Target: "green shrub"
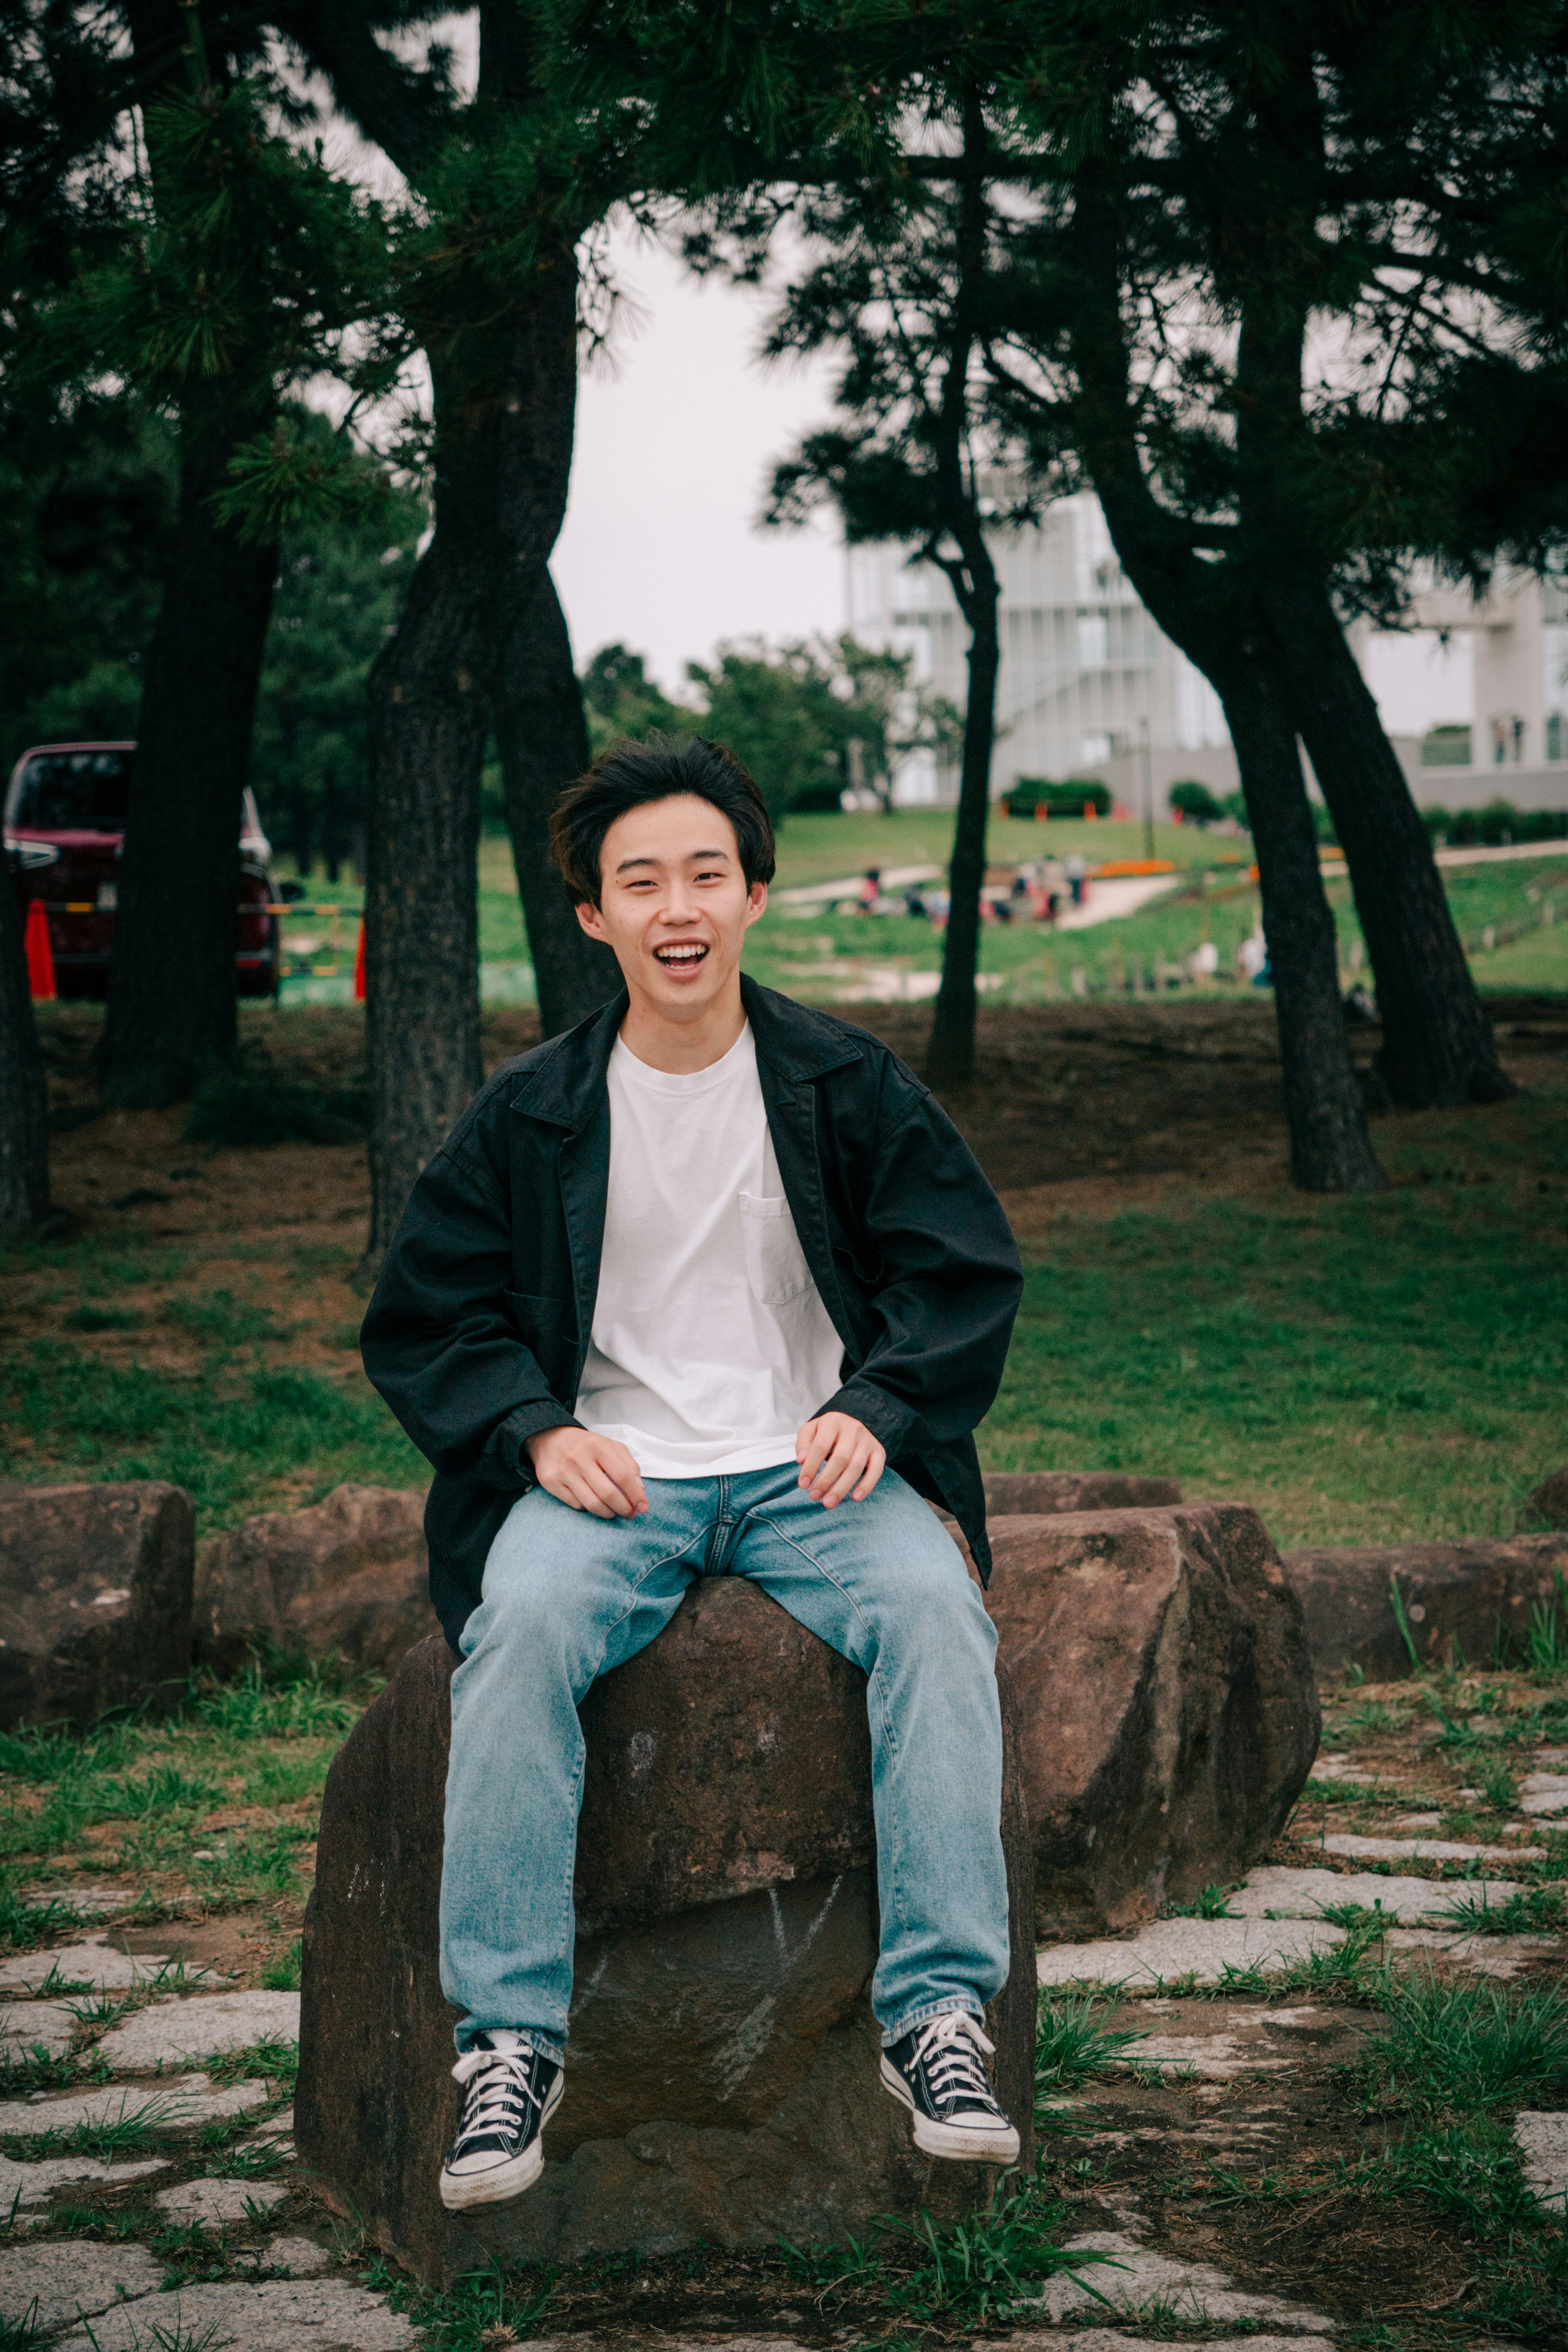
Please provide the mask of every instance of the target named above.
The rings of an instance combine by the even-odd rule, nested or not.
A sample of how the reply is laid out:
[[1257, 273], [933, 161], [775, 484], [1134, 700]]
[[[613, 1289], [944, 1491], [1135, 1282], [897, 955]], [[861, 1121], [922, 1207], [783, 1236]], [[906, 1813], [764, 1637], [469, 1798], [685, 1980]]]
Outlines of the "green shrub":
[[1223, 803], [1204, 783], [1196, 779], [1184, 779], [1172, 783], [1167, 798], [1172, 809], [1178, 812], [1183, 821], [1205, 826], [1222, 821], [1226, 812]]
[[1009, 817], [1029, 819], [1034, 817], [1042, 805], [1051, 817], [1068, 818], [1082, 816], [1088, 806], [1102, 818], [1109, 814], [1113, 800], [1109, 789], [1097, 779], [1071, 778], [1061, 781], [1019, 777], [1006, 797], [1005, 807]]

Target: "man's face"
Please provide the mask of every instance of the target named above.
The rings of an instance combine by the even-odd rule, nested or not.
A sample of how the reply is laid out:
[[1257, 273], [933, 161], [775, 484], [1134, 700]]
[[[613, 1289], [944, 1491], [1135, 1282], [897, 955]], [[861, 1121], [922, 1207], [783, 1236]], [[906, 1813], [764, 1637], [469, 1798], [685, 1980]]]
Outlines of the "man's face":
[[766, 908], [767, 885], [746, 883], [733, 827], [726, 816], [699, 796], [682, 793], [633, 809], [609, 828], [601, 852], [601, 905], [579, 904], [576, 913], [584, 930], [612, 946], [632, 996], [678, 1021], [702, 1014], [723, 994], [736, 971], [746, 930]]

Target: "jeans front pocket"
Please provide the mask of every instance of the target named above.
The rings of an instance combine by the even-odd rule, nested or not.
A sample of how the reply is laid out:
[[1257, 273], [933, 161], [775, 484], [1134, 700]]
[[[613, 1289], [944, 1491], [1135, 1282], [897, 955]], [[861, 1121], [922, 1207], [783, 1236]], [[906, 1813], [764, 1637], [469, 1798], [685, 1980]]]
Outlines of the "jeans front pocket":
[[758, 1196], [742, 1192], [738, 1195], [747, 1276], [751, 1291], [759, 1302], [769, 1307], [783, 1306], [804, 1293], [811, 1279], [786, 1199]]

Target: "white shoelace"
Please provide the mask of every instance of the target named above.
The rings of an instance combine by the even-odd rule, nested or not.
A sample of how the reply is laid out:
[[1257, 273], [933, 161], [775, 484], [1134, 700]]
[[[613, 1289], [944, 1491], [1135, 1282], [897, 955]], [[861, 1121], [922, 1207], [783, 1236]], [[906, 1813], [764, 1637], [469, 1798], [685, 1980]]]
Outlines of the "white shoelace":
[[514, 2050], [472, 2049], [460, 2056], [451, 2071], [454, 2078], [465, 2088], [462, 2119], [452, 2150], [455, 2158], [468, 2143], [492, 2134], [517, 2133], [526, 2126], [529, 2107], [538, 2105], [528, 2074], [534, 2053], [524, 2045]]
[[933, 2102], [939, 2105], [972, 2101], [989, 2114], [996, 2105], [980, 2053], [992, 2054], [995, 2049], [977, 2020], [967, 2011], [956, 2011], [938, 2015], [918, 2032], [915, 2051], [915, 2062], [925, 2065]]

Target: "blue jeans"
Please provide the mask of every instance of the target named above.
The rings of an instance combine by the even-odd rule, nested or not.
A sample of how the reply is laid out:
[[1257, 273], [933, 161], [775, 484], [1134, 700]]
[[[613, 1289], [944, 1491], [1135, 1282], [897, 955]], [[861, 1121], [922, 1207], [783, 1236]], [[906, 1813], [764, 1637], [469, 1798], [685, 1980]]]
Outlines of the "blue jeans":
[[634, 1519], [599, 1520], [534, 1488], [517, 1503], [493, 1545], [454, 1682], [441, 1915], [441, 1979], [447, 2000], [467, 2013], [455, 2032], [460, 2052], [484, 2029], [509, 2027], [551, 2057], [564, 2050], [572, 1983], [574, 1859], [585, 1755], [576, 1706], [593, 1682], [653, 1641], [696, 1575], [743, 1574], [867, 1675], [882, 1942], [871, 1998], [886, 2042], [944, 2011], [982, 2009], [1008, 1976], [1008, 1899], [1000, 1833], [1001, 1742], [993, 1628], [958, 1550], [927, 1506], [890, 1469], [869, 1498], [826, 1510], [800, 1488], [794, 1462], [774, 1468], [696, 1479], [645, 1481], [650, 1510]]

